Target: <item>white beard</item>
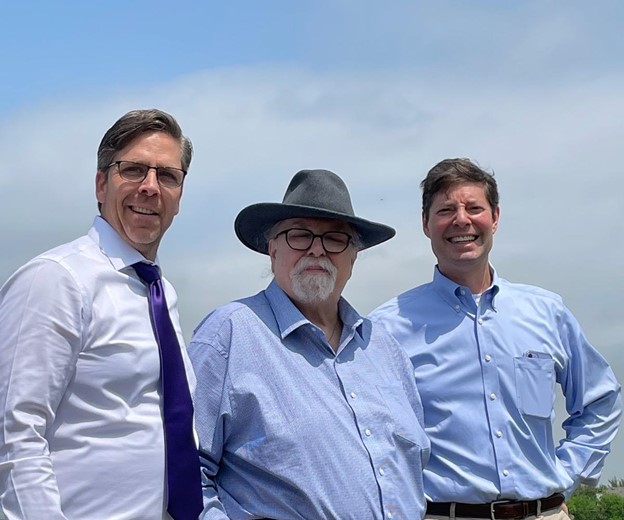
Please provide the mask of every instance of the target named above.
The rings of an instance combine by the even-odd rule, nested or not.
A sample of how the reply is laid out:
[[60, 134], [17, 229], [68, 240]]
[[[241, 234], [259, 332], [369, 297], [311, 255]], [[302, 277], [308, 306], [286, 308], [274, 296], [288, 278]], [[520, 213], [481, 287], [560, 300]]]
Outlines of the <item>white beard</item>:
[[[322, 257], [317, 258], [309, 257], [302, 257], [291, 271], [290, 274], [293, 292], [298, 301], [307, 304], [318, 303], [326, 301], [330, 296], [334, 290], [337, 276], [337, 269], [328, 258]], [[310, 266], [321, 266], [326, 272], [306, 273], [301, 272]]]

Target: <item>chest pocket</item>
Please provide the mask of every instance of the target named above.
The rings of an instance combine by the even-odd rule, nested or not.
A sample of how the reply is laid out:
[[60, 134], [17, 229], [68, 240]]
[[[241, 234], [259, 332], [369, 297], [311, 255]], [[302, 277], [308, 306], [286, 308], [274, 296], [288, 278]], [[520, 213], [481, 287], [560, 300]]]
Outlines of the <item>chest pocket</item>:
[[514, 358], [514, 365], [516, 388], [516, 399], [519, 410], [525, 415], [543, 418], [550, 418], [553, 409], [555, 381], [554, 360], [545, 354], [540, 355], [544, 357], [522, 357]]
[[419, 451], [428, 449], [429, 445], [428, 439], [413, 410], [401, 385], [384, 385], [377, 387], [383, 398], [385, 404], [389, 412], [389, 416], [386, 419], [386, 425], [391, 436], [401, 445], [406, 449], [415, 448]]

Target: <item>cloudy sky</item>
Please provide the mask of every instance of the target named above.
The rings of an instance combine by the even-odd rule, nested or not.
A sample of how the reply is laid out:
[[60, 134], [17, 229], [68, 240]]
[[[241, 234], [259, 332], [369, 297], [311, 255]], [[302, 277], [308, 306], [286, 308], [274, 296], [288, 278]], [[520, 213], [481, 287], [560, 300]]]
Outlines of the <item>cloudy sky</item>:
[[[0, 20], [0, 192], [1, 282], [30, 257], [86, 232], [96, 212], [94, 185], [97, 146], [104, 132], [120, 115], [134, 108], [160, 107], [176, 116], [196, 147], [180, 213], [162, 244], [160, 255], [167, 276], [176, 285], [186, 337], [213, 307], [262, 289], [269, 281], [267, 259], [241, 246], [233, 233], [233, 220], [242, 207], [260, 201], [280, 201], [291, 176], [302, 168], [326, 168], [341, 175], [349, 187], [357, 214], [395, 226], [398, 237], [361, 255], [345, 294], [363, 314], [397, 293], [430, 279], [435, 261], [420, 227], [420, 181], [432, 165], [446, 157], [469, 157], [495, 173], [501, 192], [502, 215], [492, 260], [500, 275], [510, 280], [539, 285], [560, 293], [583, 325], [589, 337], [624, 381], [624, 308], [618, 304], [624, 289], [622, 269], [624, 222], [621, 147], [624, 140], [624, 41], [621, 37], [624, 3], [618, 1], [469, 1], [364, 0], [164, 1], [52, 2], [34, 1], [3, 4]], [[604, 477], [624, 477], [624, 435], [618, 437]]]

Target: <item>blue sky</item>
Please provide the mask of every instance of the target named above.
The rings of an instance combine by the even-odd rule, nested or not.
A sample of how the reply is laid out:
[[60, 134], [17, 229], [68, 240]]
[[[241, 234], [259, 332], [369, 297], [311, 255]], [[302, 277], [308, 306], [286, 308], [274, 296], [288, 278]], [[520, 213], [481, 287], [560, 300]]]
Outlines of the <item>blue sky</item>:
[[[343, 0], [308, 2], [286, 0], [214, 2], [183, 1], [172, 4], [163, 0], [130, 2], [115, 0], [106, 3], [69, 1], [51, 2], [41, 1], [10, 2], [2, 7], [0, 43], [5, 80], [0, 84], [0, 115], [9, 114], [21, 106], [72, 95], [103, 95], [130, 86], [139, 87], [170, 80], [201, 70], [232, 66], [289, 64], [317, 71], [338, 70], [389, 70], [438, 75], [474, 86], [482, 81], [500, 83], [525, 83], [539, 79], [549, 82], [569, 78], [589, 78], [594, 74], [608, 73], [624, 49], [617, 27], [623, 10], [617, 1], [592, 3], [535, 1], [510, 3], [491, 0], [421, 2], [400, 0], [389, 2]], [[540, 52], [533, 52], [532, 44], [541, 46]]]
[[[105, 130], [127, 110], [156, 106], [175, 114], [196, 147], [180, 213], [163, 242], [160, 255], [166, 273], [178, 289], [183, 328], [188, 338], [201, 318], [214, 307], [262, 289], [269, 281], [267, 259], [244, 248], [234, 237], [232, 223], [240, 208], [255, 202], [280, 200], [293, 173], [304, 168], [327, 168], [341, 175], [349, 185], [357, 214], [397, 227], [396, 239], [360, 255], [345, 295], [363, 314], [400, 291], [429, 280], [435, 262], [419, 224], [419, 182], [431, 166], [445, 157], [466, 156], [495, 171], [501, 191], [501, 223], [491, 258], [500, 275], [511, 280], [540, 285], [561, 294], [595, 344], [624, 381], [624, 313], [621, 306], [624, 209], [621, 194], [621, 148], [624, 141], [624, 40], [621, 36], [624, 5], [621, 1], [389, 1], [354, 0], [286, 1], [146, 1], [78, 2], [15, 1], [0, 7], [0, 213], [0, 235], [6, 245], [0, 260], [1, 281], [37, 253], [85, 233], [96, 211], [94, 185], [96, 148]], [[604, 475], [623, 477], [624, 443], [620, 434]]]

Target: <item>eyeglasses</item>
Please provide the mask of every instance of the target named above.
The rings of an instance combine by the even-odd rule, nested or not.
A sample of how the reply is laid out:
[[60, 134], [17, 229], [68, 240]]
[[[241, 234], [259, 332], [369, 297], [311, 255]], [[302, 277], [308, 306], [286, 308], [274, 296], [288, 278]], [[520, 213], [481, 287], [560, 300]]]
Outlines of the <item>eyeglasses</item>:
[[172, 167], [158, 167], [136, 162], [119, 160], [113, 162], [107, 167], [117, 166], [119, 175], [124, 179], [131, 182], [142, 182], [146, 177], [150, 169], [155, 169], [157, 178], [159, 185], [167, 188], [173, 188], [181, 186], [188, 171]]
[[289, 247], [294, 250], [301, 251], [307, 251], [313, 244], [315, 238], [320, 237], [323, 248], [328, 253], [341, 253], [347, 249], [352, 240], [352, 236], [344, 232], [332, 231], [321, 234], [316, 234], [309, 230], [298, 228], [292, 228], [277, 233], [274, 238], [285, 235], [286, 241]]

